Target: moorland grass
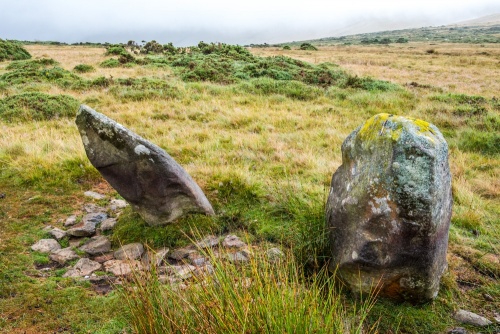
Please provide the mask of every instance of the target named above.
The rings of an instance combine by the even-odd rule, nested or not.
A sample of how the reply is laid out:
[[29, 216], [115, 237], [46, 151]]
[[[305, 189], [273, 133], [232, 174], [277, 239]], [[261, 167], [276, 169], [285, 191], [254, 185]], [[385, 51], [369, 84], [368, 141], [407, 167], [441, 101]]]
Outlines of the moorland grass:
[[[423, 46], [409, 43], [404, 49], [357, 48], [321, 49], [313, 53], [296, 50], [266, 50], [276, 56], [288, 51], [292, 57], [306, 57], [311, 63], [297, 62], [282, 56], [264, 60], [237, 48], [204, 45], [189, 59], [199, 63], [174, 66], [171, 61], [184, 58], [185, 49], [137, 56], [140, 60], [131, 67], [102, 68], [98, 65], [107, 58], [104, 49], [54, 46], [28, 46], [30, 53], [44, 64], [11, 62], [2, 69], [0, 83], [2, 98], [35, 92], [52, 95], [69, 95], [90, 105], [162, 147], [184, 166], [206, 193], [218, 214], [214, 217], [189, 216], [166, 228], [147, 227], [139, 217], [128, 210], [120, 218], [113, 236], [114, 243], [141, 241], [153, 246], [178, 247], [197, 237], [191, 232], [198, 224], [202, 232], [246, 234], [255, 246], [264, 248], [271, 244], [279, 244], [290, 254], [289, 261], [276, 275], [287, 275], [300, 264], [305, 266], [305, 272], [296, 271], [299, 279], [287, 281], [287, 287], [273, 293], [274, 299], [247, 308], [241, 301], [258, 296], [258, 291], [236, 290], [234, 322], [223, 325], [238, 326], [244, 324], [238, 314], [249, 311], [257, 316], [253, 326], [261, 323], [266, 304], [276, 309], [276, 323], [311, 321], [316, 325], [329, 316], [324, 307], [328, 302], [329, 294], [317, 294], [313, 283], [306, 281], [320, 271], [329, 255], [323, 217], [323, 207], [332, 173], [341, 163], [340, 145], [348, 134], [373, 114], [385, 112], [422, 118], [438, 125], [449, 144], [453, 184], [454, 211], [450, 234], [449, 273], [444, 277], [438, 299], [433, 303], [416, 307], [380, 300], [367, 312], [352, 309], [357, 297], [345, 292], [332, 295], [348, 319], [365, 316], [363, 331], [419, 333], [441, 331], [457, 326], [450, 314], [458, 308], [466, 308], [490, 317], [498, 303], [484, 303], [484, 292], [500, 301], [498, 282], [498, 251], [500, 206], [499, 157], [483, 143], [494, 143], [499, 124], [498, 102], [493, 97], [496, 70], [491, 66], [498, 51], [492, 47], [475, 62], [460, 62], [459, 58], [478, 51], [474, 48], [435, 47], [438, 53], [428, 56]], [[43, 280], [33, 264], [45, 260], [27, 249], [41, 237], [42, 229], [48, 223], [61, 227], [57, 221], [81, 210], [83, 191], [103, 186], [103, 180], [86, 158], [78, 132], [72, 121], [63, 118], [21, 123], [1, 121], [0, 152], [0, 180], [5, 197], [0, 199], [0, 276], [1, 331], [56, 331], [119, 333], [141, 324], [142, 319], [149, 319], [149, 311], [139, 306], [132, 325], [121, 295], [95, 296], [86, 284], [61, 277], [61, 269], [47, 271]], [[190, 71], [189, 66], [205, 68], [204, 55], [209, 66], [228, 66], [230, 82], [185, 80], [181, 74]], [[316, 315], [280, 314], [289, 308], [280, 301], [295, 303], [289, 291], [315, 303], [311, 308]], [[225, 295], [235, 288], [228, 284], [225, 293], [218, 290], [198, 292], [194, 286], [184, 295], [190, 302], [232, 297]], [[170, 287], [162, 286], [151, 295], [146, 290], [139, 301], [155, 304], [154, 313], [169, 305], [158, 305]], [[68, 71], [84, 61], [97, 71], [78, 76]], [[245, 276], [228, 268], [237, 281], [249, 277], [258, 281], [259, 275]], [[198, 310], [215, 319], [220, 314], [216, 308]], [[319, 73], [335, 74], [316, 82], [309, 80]], [[145, 279], [145, 286], [138, 282], [137, 289], [153, 288], [156, 283]], [[315, 56], [318, 61], [340, 62], [344, 68], [331, 64], [315, 65]], [[435, 62], [434, 69], [439, 75], [425, 73], [430, 61]], [[204, 323], [194, 315], [186, 326]], [[398, 83], [368, 79], [362, 73]], [[465, 76], [452, 77], [456, 65]], [[386, 60], [396, 51], [402, 55], [399, 59]], [[164, 310], [177, 316], [181, 308]], [[306, 69], [303, 76], [293, 78], [302, 68]], [[453, 58], [445, 52], [461, 52]], [[117, 195], [109, 188], [104, 188], [109, 195]], [[418, 85], [404, 85], [411, 81], [419, 81]], [[29, 74], [25, 81], [19, 71]], [[61, 316], [58, 312], [64, 306], [66, 312]], [[126, 290], [125, 294], [132, 298], [133, 292]], [[409, 73], [418, 79], [407, 80]], [[167, 318], [155, 319], [164, 324]]]

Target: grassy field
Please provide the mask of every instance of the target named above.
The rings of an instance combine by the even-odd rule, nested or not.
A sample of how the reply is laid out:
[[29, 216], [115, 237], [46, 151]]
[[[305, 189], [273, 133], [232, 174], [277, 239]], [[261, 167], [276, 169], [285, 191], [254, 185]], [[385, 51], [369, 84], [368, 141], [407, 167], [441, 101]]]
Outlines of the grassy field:
[[[436, 44], [412, 43], [386, 46], [333, 46], [314, 51], [283, 50], [274, 48], [250, 49], [253, 54], [264, 57], [283, 55], [318, 65], [325, 62], [334, 63], [313, 68], [286, 60], [279, 63], [283, 70], [274, 71], [275, 57], [265, 62], [270, 69], [264, 77], [257, 77], [244, 63], [255, 59], [244, 53], [235, 56], [234, 67], [246, 69], [230, 75], [218, 76], [227, 66], [214, 57], [209, 64], [221, 66], [202, 73], [197, 66], [201, 59], [174, 62], [155, 55], [149, 62], [126, 62], [105, 68], [102, 63], [118, 56], [107, 55], [105, 49], [79, 46], [26, 45], [35, 63], [0, 62], [0, 192], [6, 195], [0, 199], [0, 331], [6, 333], [129, 333], [132, 327], [130, 312], [119, 290], [102, 297], [92, 291], [87, 283], [63, 278], [60, 269], [41, 273], [35, 265], [48, 259], [29, 250], [29, 246], [44, 235], [42, 228], [49, 224], [60, 227], [60, 220], [82, 211], [85, 190], [95, 190], [112, 195], [117, 195], [88, 162], [74, 121], [73, 98], [112, 118], [163, 148], [189, 172], [205, 192], [218, 214], [213, 218], [191, 216], [178, 222], [179, 230], [194, 223], [201, 231], [232, 232], [247, 236], [254, 245], [280, 244], [311, 272], [319, 270], [328, 258], [323, 231], [323, 211], [331, 176], [341, 162], [340, 146], [347, 135], [372, 115], [384, 112], [421, 118], [434, 124], [442, 131], [450, 146], [450, 163], [453, 176], [454, 205], [448, 257], [449, 270], [443, 278], [440, 293], [435, 302], [418, 306], [379, 300], [368, 310], [356, 313], [356, 297], [343, 292], [336, 299], [347, 318], [366, 317], [359, 327], [350, 327], [350, 332], [411, 333], [440, 333], [459, 325], [452, 318], [453, 311], [464, 308], [491, 318], [500, 310], [500, 177], [500, 127], [499, 76], [500, 46], [496, 44]], [[154, 246], [181, 246], [189, 240], [156, 228], [144, 228], [139, 218], [129, 212], [119, 221], [114, 242], [142, 241]], [[65, 95], [63, 107], [44, 108], [32, 101], [49, 101], [54, 95]], [[336, 79], [317, 83], [306, 75], [302, 81], [292, 76], [307, 71]], [[305, 296], [325, 297], [313, 285], [304, 284]], [[94, 70], [82, 73], [73, 69], [80, 64], [91, 65]], [[492, 326], [481, 333], [495, 333], [499, 329]], [[294, 290], [303, 281], [299, 279], [290, 283]], [[368, 76], [393, 83], [362, 79]], [[494, 301], [485, 300], [485, 293]]]

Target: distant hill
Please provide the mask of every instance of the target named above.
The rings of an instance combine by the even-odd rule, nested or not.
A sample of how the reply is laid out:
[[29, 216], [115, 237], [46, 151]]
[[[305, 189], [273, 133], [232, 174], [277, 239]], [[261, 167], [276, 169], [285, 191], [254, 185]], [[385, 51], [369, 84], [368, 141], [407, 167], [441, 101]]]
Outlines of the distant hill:
[[349, 35], [338, 37], [328, 37], [319, 39], [279, 44], [282, 45], [299, 45], [306, 42], [318, 45], [353, 44], [385, 44], [415, 42], [438, 42], [461, 43], [500, 43], [500, 13], [457, 23], [451, 25], [435, 27], [427, 27], [385, 31]]

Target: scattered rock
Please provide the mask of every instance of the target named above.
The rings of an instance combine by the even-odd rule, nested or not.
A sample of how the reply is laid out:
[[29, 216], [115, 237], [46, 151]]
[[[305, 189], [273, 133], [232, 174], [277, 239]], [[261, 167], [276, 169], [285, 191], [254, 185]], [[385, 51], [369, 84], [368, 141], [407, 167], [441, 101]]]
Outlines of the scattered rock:
[[488, 301], [493, 302], [494, 300], [494, 299], [490, 294], [484, 293], [483, 292], [483, 296], [486, 301]]
[[208, 261], [208, 259], [204, 257], [200, 254], [196, 252], [192, 252], [194, 253], [190, 253], [187, 258], [189, 262], [190, 263], [195, 266], [201, 266], [205, 265]]
[[122, 260], [135, 260], [141, 258], [141, 257], [144, 252], [144, 248], [142, 244], [140, 243], [132, 243], [122, 246], [121, 248], [114, 252], [114, 255], [115, 259]]
[[66, 236], [66, 232], [58, 228], [54, 228], [49, 231], [49, 234], [57, 240], [61, 240], [62, 239]]
[[179, 261], [189, 256], [189, 254], [198, 252], [195, 249], [187, 247], [183, 248], [180, 248], [175, 250], [167, 256], [170, 258]]
[[249, 258], [244, 253], [240, 251], [241, 252], [231, 253], [227, 254], [227, 258], [230, 262], [235, 263], [241, 263], [248, 262]]
[[51, 253], [62, 248], [61, 247], [60, 245], [56, 240], [52, 239], [42, 239], [38, 241], [38, 242], [31, 246], [32, 251], [37, 251], [43, 253]]
[[91, 260], [87, 258], [82, 258], [69, 270], [62, 276], [65, 277], [84, 277], [89, 275], [93, 272], [98, 270], [101, 269], [101, 264], [97, 262]]
[[77, 219], [76, 215], [73, 215], [69, 217], [65, 220], [64, 225], [65, 227], [72, 226], [76, 224]]
[[61, 265], [63, 265], [69, 261], [74, 260], [79, 258], [78, 254], [70, 247], [66, 247], [68, 248], [59, 249], [52, 252], [49, 256], [51, 260], [57, 262]]
[[117, 219], [115, 218], [108, 218], [102, 222], [100, 227], [101, 231], [107, 231], [112, 230], [115, 226], [117, 222]]
[[106, 198], [106, 196], [93, 191], [88, 191], [84, 192], [84, 195], [88, 197], [92, 198], [96, 200], [101, 200]]
[[279, 248], [275, 248], [275, 247], [267, 250], [266, 255], [270, 263], [275, 263], [281, 260], [285, 255]]
[[122, 209], [123, 209], [128, 206], [128, 204], [125, 200], [117, 199], [112, 199], [110, 202], [109, 207], [111, 211], [116, 211]]
[[84, 203], [83, 209], [85, 212], [90, 213], [104, 212], [105, 210], [105, 209], [95, 204], [91, 203], [86, 203], [85, 205]]
[[88, 240], [88, 238], [84, 237], [77, 237], [75, 238], [70, 238], [69, 241], [69, 246], [75, 248], [77, 248], [83, 245], [86, 240]]
[[353, 291], [369, 292], [376, 287], [380, 296], [417, 303], [434, 299], [437, 295], [441, 276], [447, 267], [446, 256], [452, 203], [451, 182], [448, 160], [448, 146], [442, 135], [436, 127], [424, 121], [385, 114], [379, 114], [371, 118], [347, 137], [342, 146], [342, 164], [332, 177], [330, 192], [326, 207], [326, 217], [331, 234], [331, 247], [332, 253], [331, 270], [336, 272]]
[[481, 327], [491, 325], [492, 323], [491, 321], [481, 316], [469, 311], [463, 310], [458, 310], [454, 315], [454, 319], [462, 323], [468, 324]]
[[202, 240], [198, 242], [195, 244], [196, 248], [201, 249], [210, 248], [214, 247], [218, 245], [220, 241], [219, 237], [213, 236], [214, 235], [209, 235]]
[[106, 236], [95, 236], [91, 238], [82, 246], [79, 249], [91, 255], [93, 255], [102, 254], [110, 251], [111, 247], [111, 243]]
[[178, 278], [182, 280], [184, 280], [192, 277], [194, 271], [195, 271], [196, 267], [187, 264], [185, 265], [177, 265], [167, 266], [166, 271], [169, 274], [173, 275]]
[[118, 193], [140, 214], [149, 225], [162, 225], [170, 223], [188, 212], [198, 212], [210, 215], [214, 214], [213, 208], [199, 187], [181, 166], [161, 148], [151, 143], [107, 117], [93, 110], [87, 106], [82, 105], [77, 113], [76, 122], [89, 160]]
[[205, 265], [197, 267], [195, 271], [195, 274], [199, 276], [207, 274], [210, 275], [214, 274], [215, 270], [212, 264], [210, 263], [206, 263]]
[[240, 248], [246, 246], [246, 244], [242, 241], [235, 235], [229, 235], [225, 237], [222, 244], [224, 247], [231, 248]]
[[103, 263], [114, 259], [114, 255], [112, 251], [111, 253], [104, 254], [94, 257], [94, 261], [101, 263]]
[[67, 234], [73, 236], [92, 236], [96, 231], [96, 225], [107, 219], [107, 214], [102, 212], [95, 213], [90, 213], [84, 216], [81, 222], [73, 227], [67, 231]]
[[449, 334], [467, 334], [467, 332], [464, 328], [460, 327], [455, 327], [457, 328], [454, 328], [447, 332]]
[[154, 252], [144, 252], [143, 256], [142, 257], [142, 261], [143, 265], [149, 268], [154, 265], [154, 266], [158, 267], [162, 264], [165, 259], [167, 254], [168, 254], [169, 250], [168, 248], [163, 248]]
[[126, 276], [132, 273], [133, 270], [142, 270], [142, 266], [140, 262], [135, 260], [111, 260], [104, 263], [105, 272], [109, 272], [116, 276]]

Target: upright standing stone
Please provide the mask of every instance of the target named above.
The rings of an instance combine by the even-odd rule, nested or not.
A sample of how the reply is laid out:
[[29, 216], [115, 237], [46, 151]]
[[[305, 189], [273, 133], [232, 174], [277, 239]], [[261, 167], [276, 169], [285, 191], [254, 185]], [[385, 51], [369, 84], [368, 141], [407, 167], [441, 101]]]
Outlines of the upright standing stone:
[[452, 203], [451, 182], [448, 160], [448, 149], [446, 141], [436, 127], [424, 121], [385, 114], [379, 114], [371, 118], [347, 137], [342, 146], [342, 164], [333, 175], [326, 210], [326, 219], [331, 232], [332, 270], [336, 270], [345, 283], [354, 291], [368, 292], [375, 288], [379, 288], [379, 295], [401, 300], [421, 302], [437, 297], [441, 276], [447, 267], [446, 256]]
[[76, 122], [89, 160], [103, 176], [132, 206], [145, 220], [150, 225], [163, 225], [171, 222], [188, 212], [198, 212], [210, 215], [214, 214], [213, 208], [200, 188], [180, 165], [161, 148], [149, 142], [116, 122], [82, 104], [77, 115]]

